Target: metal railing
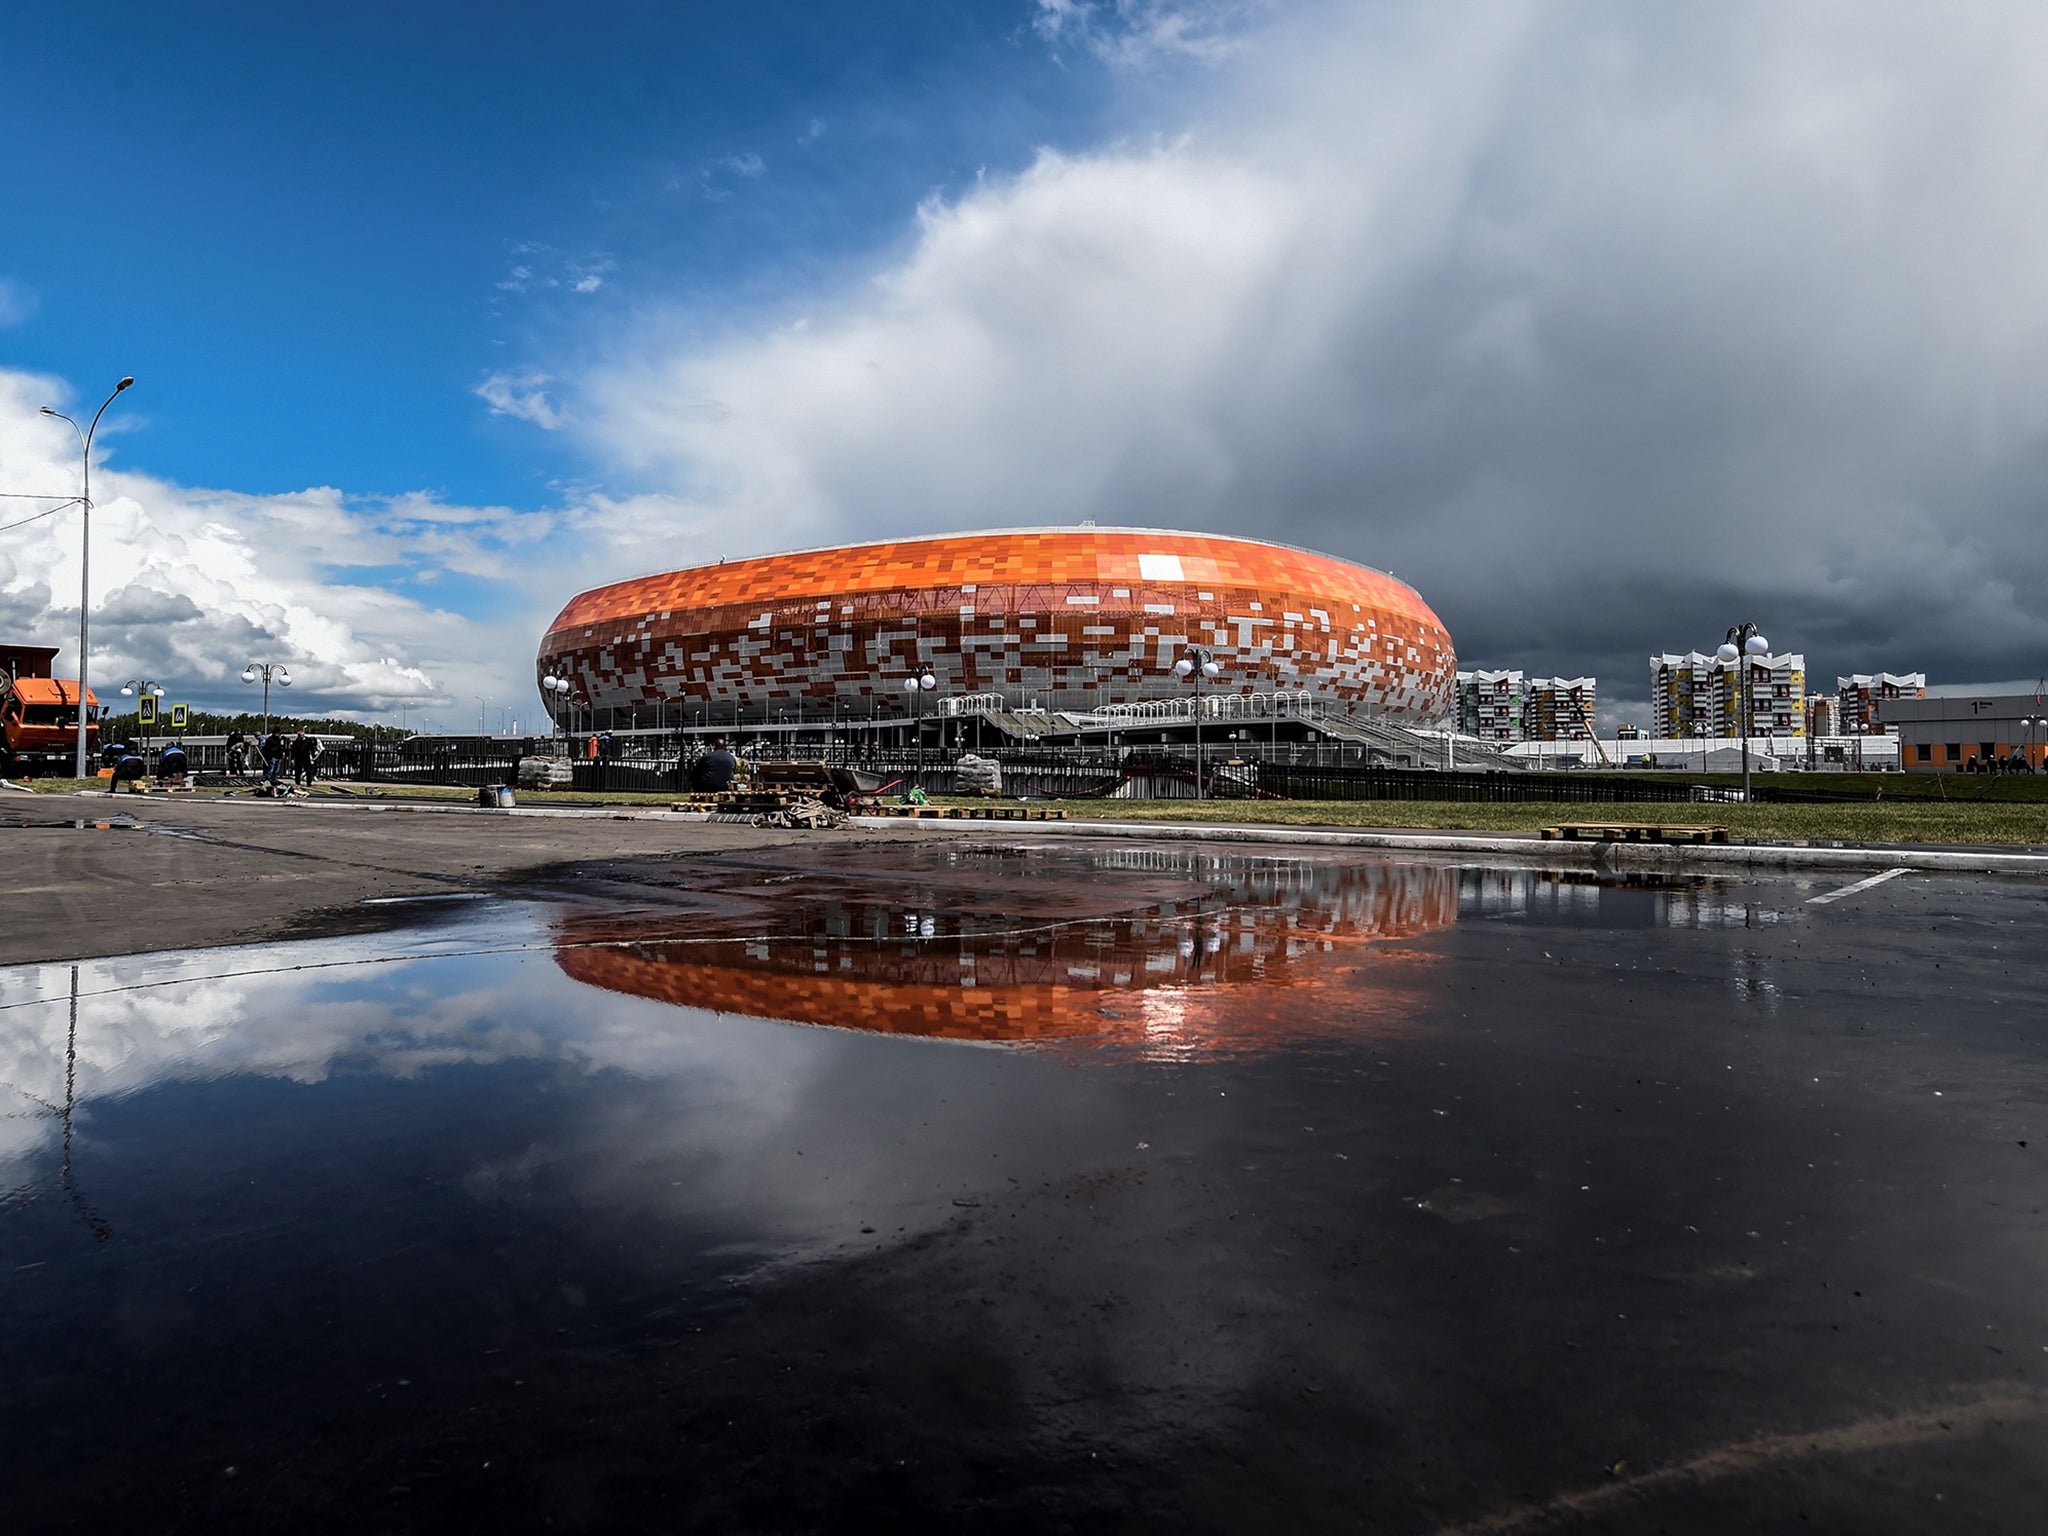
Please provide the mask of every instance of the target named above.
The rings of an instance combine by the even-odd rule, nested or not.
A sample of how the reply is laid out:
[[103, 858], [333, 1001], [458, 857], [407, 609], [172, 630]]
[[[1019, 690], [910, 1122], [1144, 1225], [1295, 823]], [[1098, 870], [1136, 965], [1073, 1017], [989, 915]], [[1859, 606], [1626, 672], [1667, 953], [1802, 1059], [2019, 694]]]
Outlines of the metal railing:
[[[1407, 800], [1500, 803], [1682, 803], [1709, 797], [1711, 790], [1673, 778], [1529, 772], [1464, 772], [1373, 766], [1358, 759], [1355, 747], [1329, 742], [1231, 743], [1228, 757], [1205, 753], [1206, 790], [1210, 797], [1323, 801]], [[516, 784], [526, 759], [543, 758], [568, 765], [567, 783], [557, 781], [557, 793], [686, 793], [702, 743], [653, 737], [614, 740], [592, 758], [581, 741], [566, 757], [558, 739], [419, 738], [394, 744], [339, 743], [322, 755], [317, 771], [322, 779], [469, 788]], [[1194, 798], [1196, 755], [1191, 745], [1169, 744], [1117, 750], [1102, 747], [998, 748], [978, 754], [1000, 764], [1006, 797], [1077, 799]], [[854, 768], [891, 793], [920, 787], [933, 794], [952, 793], [958, 750], [821, 739], [810, 742], [738, 740], [735, 750], [757, 761], [796, 758]], [[1756, 799], [1806, 798], [1800, 791], [1758, 787]]]

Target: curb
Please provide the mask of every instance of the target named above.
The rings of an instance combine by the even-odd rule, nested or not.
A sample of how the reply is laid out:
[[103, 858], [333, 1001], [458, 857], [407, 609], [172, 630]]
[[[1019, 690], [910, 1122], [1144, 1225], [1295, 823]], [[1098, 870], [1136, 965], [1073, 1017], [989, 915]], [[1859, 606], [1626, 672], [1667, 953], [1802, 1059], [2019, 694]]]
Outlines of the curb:
[[[1708, 845], [1546, 841], [1532, 838], [1478, 836], [1445, 833], [1147, 822], [1067, 821], [1017, 824], [1013, 833], [1159, 841], [1216, 842], [1355, 848], [1414, 853], [1515, 858], [1522, 861], [1657, 870], [1921, 869], [1934, 871], [2048, 876], [2048, 854], [1924, 849], [1911, 844], [1837, 848], [1771, 844]], [[848, 824], [867, 829], [947, 826], [938, 820], [855, 817]], [[998, 824], [963, 823], [994, 832]]]
[[[1695, 872], [1810, 869], [1881, 870], [1889, 868], [2034, 877], [2048, 876], [2048, 854], [1925, 848], [1911, 844], [1837, 848], [1776, 844], [1709, 845], [1547, 841], [1534, 838], [1411, 831], [1160, 822], [1062, 821], [1004, 823], [946, 819], [851, 816], [846, 825], [863, 830], [1012, 838], [1039, 836], [1361, 849], [1401, 853], [1514, 859], [1526, 863]], [[492, 808], [445, 801], [302, 799], [278, 803], [314, 810], [351, 810], [512, 818], [637, 820], [709, 824], [712, 814], [629, 806]], [[78, 798], [105, 798], [82, 792]]]

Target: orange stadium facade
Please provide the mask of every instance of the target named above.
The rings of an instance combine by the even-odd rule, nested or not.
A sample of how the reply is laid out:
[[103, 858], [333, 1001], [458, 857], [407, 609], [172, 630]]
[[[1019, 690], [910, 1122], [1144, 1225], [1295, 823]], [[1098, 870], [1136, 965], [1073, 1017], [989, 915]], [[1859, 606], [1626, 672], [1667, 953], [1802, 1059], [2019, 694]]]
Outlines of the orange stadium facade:
[[1441, 719], [1452, 706], [1456, 659], [1449, 633], [1416, 591], [1386, 573], [1320, 554], [1253, 540], [1169, 531], [1084, 527], [968, 533], [819, 549], [701, 566], [614, 583], [577, 595], [550, 625], [536, 660], [536, 678], [567, 677], [573, 703], [593, 710], [786, 708], [802, 713], [902, 699], [905, 679], [929, 671], [942, 695], [1000, 694], [1008, 702], [1078, 712], [1186, 692], [1171, 668], [1192, 644], [1209, 648], [1223, 669], [1210, 691], [1306, 696], [1335, 711], [1417, 723]]

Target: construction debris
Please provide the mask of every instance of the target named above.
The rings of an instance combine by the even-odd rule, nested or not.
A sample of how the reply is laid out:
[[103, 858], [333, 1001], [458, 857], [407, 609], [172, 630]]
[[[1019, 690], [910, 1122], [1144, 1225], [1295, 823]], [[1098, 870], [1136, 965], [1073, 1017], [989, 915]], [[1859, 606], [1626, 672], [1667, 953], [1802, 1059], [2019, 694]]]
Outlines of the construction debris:
[[755, 816], [753, 823], [756, 827], [816, 830], [838, 829], [847, 826], [847, 816], [818, 799], [805, 799]]
[[960, 757], [954, 765], [954, 792], [959, 795], [998, 796], [1002, 795], [1002, 775], [1000, 762], [973, 754], [967, 754]]

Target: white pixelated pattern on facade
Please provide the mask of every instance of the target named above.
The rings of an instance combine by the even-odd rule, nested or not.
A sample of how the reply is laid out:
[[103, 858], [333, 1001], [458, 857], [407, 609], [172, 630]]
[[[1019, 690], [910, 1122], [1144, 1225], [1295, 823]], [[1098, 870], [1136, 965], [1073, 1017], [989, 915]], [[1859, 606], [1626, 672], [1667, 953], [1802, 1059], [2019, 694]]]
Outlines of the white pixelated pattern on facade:
[[1005, 692], [1014, 702], [1077, 710], [1174, 693], [1173, 664], [1190, 644], [1210, 647], [1225, 668], [1215, 692], [1299, 691], [1343, 710], [1417, 720], [1441, 718], [1451, 704], [1455, 656], [1442, 623], [1412, 589], [1382, 573], [1320, 555], [1244, 540], [1154, 531], [1082, 529], [979, 534], [804, 552], [649, 576], [584, 593], [566, 606], [543, 641], [535, 675], [567, 674], [596, 708], [740, 704], [830, 707], [896, 698], [913, 670], [931, 669], [944, 693]]

